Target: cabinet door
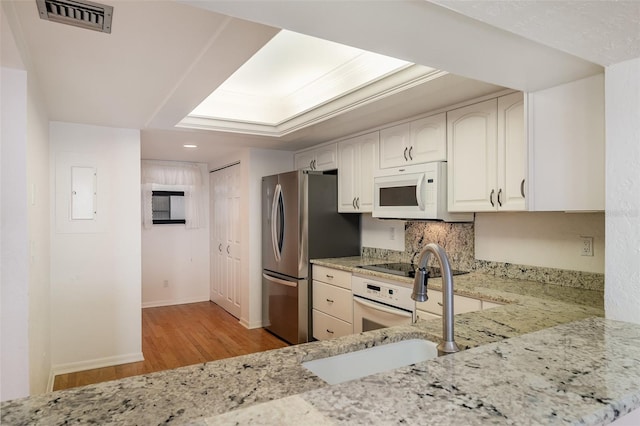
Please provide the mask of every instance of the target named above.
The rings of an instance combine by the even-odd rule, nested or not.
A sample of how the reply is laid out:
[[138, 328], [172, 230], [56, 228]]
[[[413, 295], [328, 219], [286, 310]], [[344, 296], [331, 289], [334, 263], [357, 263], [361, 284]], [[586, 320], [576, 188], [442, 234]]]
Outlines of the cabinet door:
[[379, 140], [379, 133], [375, 132], [370, 134], [362, 136], [359, 146], [359, 168], [358, 179], [359, 179], [357, 199], [356, 203], [359, 212], [372, 212], [374, 199], [374, 186], [373, 179], [377, 167]]
[[315, 161], [315, 151], [304, 151], [306, 152], [296, 153], [294, 157], [295, 170], [312, 170], [313, 161]]
[[525, 184], [527, 156], [527, 147], [524, 122], [524, 95], [520, 92], [498, 98], [498, 139], [497, 152], [498, 194], [497, 201], [499, 210], [508, 211], [526, 210], [525, 193]]
[[338, 168], [337, 151], [337, 144], [333, 144], [318, 148], [315, 152], [315, 157], [314, 170], [322, 171], [327, 170], [333, 170]]
[[408, 153], [409, 149], [410, 129], [410, 123], [403, 124], [380, 130], [380, 168], [389, 168], [401, 166], [407, 164], [409, 160]]
[[447, 139], [448, 163], [448, 211], [453, 212], [470, 212], [495, 211], [497, 207], [496, 198], [497, 194], [496, 183], [497, 107], [497, 100], [494, 99], [447, 112]]
[[408, 152], [409, 161], [413, 164], [437, 161], [447, 161], [446, 148], [446, 114], [442, 113], [436, 115], [417, 120], [410, 123], [410, 146]]
[[338, 166], [339, 170], [338, 177], [338, 210], [340, 213], [353, 212], [357, 212], [356, 200], [357, 196], [359, 167], [359, 157], [358, 153], [359, 145], [358, 137], [350, 140], [340, 142], [338, 149]]

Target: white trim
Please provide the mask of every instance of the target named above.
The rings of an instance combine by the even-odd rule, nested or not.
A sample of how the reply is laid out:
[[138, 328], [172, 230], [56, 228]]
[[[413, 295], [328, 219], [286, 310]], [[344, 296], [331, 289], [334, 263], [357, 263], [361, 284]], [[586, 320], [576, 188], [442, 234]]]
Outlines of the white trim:
[[54, 385], [55, 381], [55, 375], [52, 368], [51, 370], [50, 368], [47, 384], [45, 391], [46, 392], [52, 392], [53, 390]]
[[255, 321], [251, 322], [246, 320], [246, 319], [241, 318], [239, 322], [243, 326], [248, 329], [254, 329], [263, 328], [263, 322], [261, 321]]
[[208, 294], [207, 296], [203, 297], [192, 298], [180, 299], [172, 299], [155, 301], [145, 302], [142, 303], [142, 308], [148, 308], [168, 306], [186, 304], [192, 303], [205, 302], [210, 301]]
[[51, 375], [56, 376], [58, 375], [99, 368], [135, 362], [144, 361], [144, 357], [142, 352], [134, 353], [96, 359], [62, 364], [52, 366]]

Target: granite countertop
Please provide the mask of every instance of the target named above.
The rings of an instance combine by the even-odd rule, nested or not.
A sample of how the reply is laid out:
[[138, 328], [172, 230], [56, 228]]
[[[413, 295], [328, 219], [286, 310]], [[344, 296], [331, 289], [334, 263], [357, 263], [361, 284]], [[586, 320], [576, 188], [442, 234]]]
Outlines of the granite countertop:
[[[477, 273], [455, 277], [454, 284], [458, 294], [510, 304], [485, 311], [455, 315], [456, 341], [465, 351], [374, 376], [330, 386], [301, 366], [301, 362], [410, 338], [423, 338], [436, 341], [441, 337], [441, 320], [432, 320], [249, 355], [5, 402], [1, 406], [1, 424], [56, 424], [71, 423], [128, 424], [158, 424], [168, 422], [179, 424], [281, 424], [398, 423], [439, 424], [464, 423], [530, 424], [566, 423], [603, 424], [640, 406], [640, 326], [601, 319], [603, 292], [513, 280], [504, 280]], [[315, 261], [326, 266], [352, 271], [363, 259], [350, 258]], [[439, 288], [438, 279], [431, 279], [428, 287]], [[361, 274], [392, 278], [388, 276], [357, 270]]]

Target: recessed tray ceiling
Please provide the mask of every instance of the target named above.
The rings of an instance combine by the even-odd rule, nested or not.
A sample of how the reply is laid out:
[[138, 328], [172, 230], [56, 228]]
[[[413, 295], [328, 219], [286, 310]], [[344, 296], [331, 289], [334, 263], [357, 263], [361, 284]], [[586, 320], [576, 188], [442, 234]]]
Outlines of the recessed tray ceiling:
[[179, 127], [204, 129], [272, 136], [281, 136], [325, 120], [352, 109], [446, 74], [434, 69], [309, 36], [282, 30], [179, 123]]

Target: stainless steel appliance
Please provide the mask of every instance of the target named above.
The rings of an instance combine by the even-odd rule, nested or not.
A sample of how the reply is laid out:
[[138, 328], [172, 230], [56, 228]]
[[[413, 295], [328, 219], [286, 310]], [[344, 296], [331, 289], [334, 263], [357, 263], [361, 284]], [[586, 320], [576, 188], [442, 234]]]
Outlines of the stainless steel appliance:
[[424, 219], [441, 220], [451, 222], [462, 222], [473, 221], [473, 213], [449, 213], [447, 205], [447, 162], [432, 162], [423, 164], [389, 169], [381, 169], [374, 177], [374, 196], [373, 217], [384, 218], [411, 219]]
[[337, 175], [314, 172], [294, 171], [262, 178], [262, 203], [263, 323], [265, 328], [288, 342], [294, 344], [308, 341], [311, 327], [309, 316], [311, 272], [309, 260], [316, 258], [351, 256], [360, 254], [360, 216], [355, 214], [337, 214]]
[[410, 324], [415, 321], [415, 301], [411, 299], [412, 287], [401, 285], [354, 275], [352, 279], [353, 301], [353, 319], [354, 333], [368, 331], [397, 325]]

